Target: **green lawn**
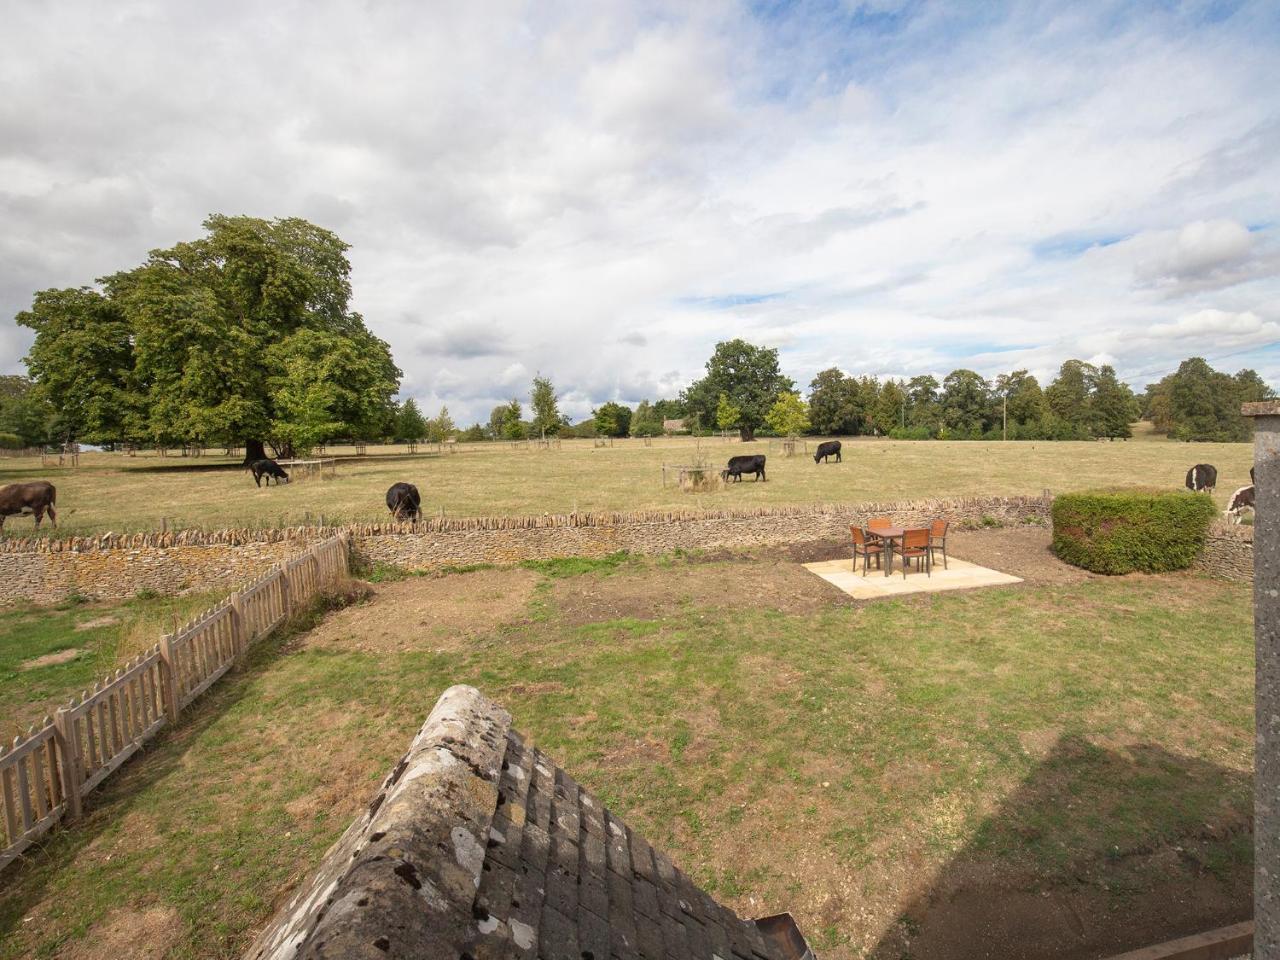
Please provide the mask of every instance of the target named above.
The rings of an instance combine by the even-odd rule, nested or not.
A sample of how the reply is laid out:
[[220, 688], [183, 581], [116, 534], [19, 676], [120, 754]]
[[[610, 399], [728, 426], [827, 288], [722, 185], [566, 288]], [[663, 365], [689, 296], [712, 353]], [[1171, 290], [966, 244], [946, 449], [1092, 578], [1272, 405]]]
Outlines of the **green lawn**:
[[[825, 960], [912, 955], [908, 941], [937, 934], [930, 893], [978, 877], [986, 903], [1017, 892], [1039, 905], [1067, 895], [1091, 913], [1091, 934], [1115, 920], [1132, 937], [1144, 903], [1174, 903], [1169, 884], [1181, 891], [1171, 936], [1223, 918], [1221, 902], [1247, 899], [1250, 853], [1253, 658], [1249, 588], [1191, 576], [1133, 577], [994, 589], [857, 605], [834, 598], [802, 612], [763, 595], [722, 603], [685, 590], [703, 577], [734, 577], [732, 563], [615, 560], [594, 571], [589, 563], [540, 567], [528, 594], [469, 640], [423, 625], [408, 610], [416, 589], [435, 591], [425, 609], [510, 600], [512, 573], [485, 571], [382, 585], [400, 593], [333, 614], [316, 633], [266, 642], [203, 701], [191, 720], [106, 784], [85, 822], [55, 835], [0, 891], [0, 957], [52, 956], [69, 943], [142, 923], [172, 957], [235, 957], [278, 902], [281, 888], [306, 876], [419, 727], [441, 689], [470, 682], [512, 709], [517, 726], [709, 889], [751, 917], [790, 909]], [[388, 623], [407, 643], [396, 647], [378, 639]], [[1188, 884], [1214, 902], [1187, 905]]]
[[[217, 595], [197, 594], [178, 597], [143, 596], [120, 602], [66, 602], [49, 608], [25, 604], [0, 606], [0, 738], [11, 739], [70, 698], [115, 670], [121, 663], [158, 641], [162, 631], [171, 630], [175, 616], [184, 623], [190, 616], [214, 604]], [[50, 662], [35, 663], [42, 657]]]
[[[1224, 505], [1232, 490], [1246, 483], [1253, 453], [1250, 444], [1184, 444], [1162, 440], [1074, 443], [903, 442], [865, 439], [846, 441], [844, 463], [815, 465], [810, 457], [785, 458], [768, 440], [750, 444], [685, 438], [655, 441], [647, 447], [637, 440], [620, 441], [613, 447], [595, 448], [590, 440], [565, 441], [558, 450], [514, 449], [507, 443], [457, 444], [458, 453], [405, 456], [402, 448], [371, 448], [369, 457], [342, 459], [335, 479], [256, 488], [248, 474], [226, 459], [84, 454], [79, 468], [42, 468], [37, 460], [0, 460], [0, 483], [43, 478], [56, 483], [62, 529], [79, 534], [181, 527], [276, 526], [308, 522], [388, 519], [383, 497], [390, 484], [404, 479], [420, 487], [425, 512], [453, 515], [526, 514], [656, 508], [716, 508], [791, 503], [905, 499], [919, 497], [1057, 492], [1107, 485], [1151, 485], [1181, 489], [1187, 469], [1197, 462], [1213, 462], [1219, 469], [1218, 499]], [[731, 455], [762, 452], [769, 456], [768, 483], [739, 483], [717, 491], [693, 494], [662, 486], [662, 464], [689, 463], [700, 456], [720, 465]], [[34, 527], [30, 518], [10, 518], [3, 536], [28, 536]]]

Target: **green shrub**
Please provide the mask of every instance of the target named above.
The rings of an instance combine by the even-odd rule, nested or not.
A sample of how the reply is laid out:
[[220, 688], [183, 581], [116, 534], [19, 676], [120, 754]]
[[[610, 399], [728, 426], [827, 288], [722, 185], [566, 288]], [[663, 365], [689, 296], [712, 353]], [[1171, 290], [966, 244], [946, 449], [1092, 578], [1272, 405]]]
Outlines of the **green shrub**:
[[5, 432], [0, 432], [0, 448], [9, 449], [21, 449], [24, 445], [22, 439], [16, 434]]
[[1216, 515], [1216, 508], [1210, 495], [1185, 492], [1120, 491], [1065, 494], [1055, 498], [1052, 510], [1054, 551], [1061, 560], [1094, 572], [1112, 575], [1133, 572], [1162, 572], [1189, 567], [1203, 546], [1210, 522]]

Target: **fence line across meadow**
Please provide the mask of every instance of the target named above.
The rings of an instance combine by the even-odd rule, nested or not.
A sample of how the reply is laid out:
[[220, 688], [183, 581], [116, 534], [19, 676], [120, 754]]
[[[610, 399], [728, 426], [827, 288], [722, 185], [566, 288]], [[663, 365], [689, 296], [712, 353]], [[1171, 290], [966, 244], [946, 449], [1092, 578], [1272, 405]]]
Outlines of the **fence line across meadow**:
[[0, 871], [60, 820], [80, 817], [84, 798], [166, 726], [176, 724], [183, 710], [225, 674], [255, 641], [269, 634], [297, 608], [348, 573], [350, 538], [343, 532], [306, 549], [201, 614], [64, 707], [6, 747], [0, 744]]

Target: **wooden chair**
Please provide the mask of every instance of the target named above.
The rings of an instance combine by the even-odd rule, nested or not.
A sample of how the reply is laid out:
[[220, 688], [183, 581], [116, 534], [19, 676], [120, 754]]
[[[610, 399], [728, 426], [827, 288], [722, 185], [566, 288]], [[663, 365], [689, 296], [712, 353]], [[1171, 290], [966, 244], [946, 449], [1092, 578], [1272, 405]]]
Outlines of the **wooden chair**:
[[853, 571], [857, 572], [857, 562], [860, 555], [863, 560], [863, 576], [868, 572], [870, 558], [875, 556], [877, 569], [881, 569], [884, 547], [880, 541], [869, 541], [865, 532], [862, 528], [851, 524], [851, 531], [853, 543]]
[[945, 520], [933, 520], [929, 529], [929, 544], [931, 555], [934, 551], [941, 550], [944, 563], [944, 570], [947, 569], [947, 563], [946, 540], [949, 522]]
[[931, 563], [930, 532], [929, 528], [906, 529], [902, 539], [902, 546], [899, 552], [902, 561], [903, 575], [905, 580], [910, 560], [914, 558], [917, 562], [917, 569], [923, 568], [931, 577]]
[[873, 530], [879, 528], [893, 527], [891, 519], [887, 517], [876, 517], [868, 520], [867, 524], [867, 528]]

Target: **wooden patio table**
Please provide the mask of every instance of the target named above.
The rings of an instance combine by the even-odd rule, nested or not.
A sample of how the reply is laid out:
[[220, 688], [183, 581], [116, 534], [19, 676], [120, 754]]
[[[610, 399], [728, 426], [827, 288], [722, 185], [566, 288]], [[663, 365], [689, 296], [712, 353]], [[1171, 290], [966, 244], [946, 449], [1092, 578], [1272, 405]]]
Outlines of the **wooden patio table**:
[[900, 541], [905, 536], [906, 528], [894, 526], [867, 528], [867, 535], [886, 541], [888, 546], [885, 564], [884, 574], [887, 578], [891, 573], [895, 541]]

